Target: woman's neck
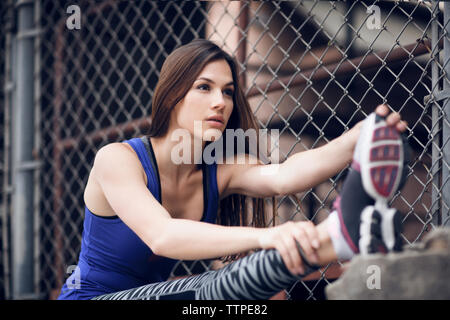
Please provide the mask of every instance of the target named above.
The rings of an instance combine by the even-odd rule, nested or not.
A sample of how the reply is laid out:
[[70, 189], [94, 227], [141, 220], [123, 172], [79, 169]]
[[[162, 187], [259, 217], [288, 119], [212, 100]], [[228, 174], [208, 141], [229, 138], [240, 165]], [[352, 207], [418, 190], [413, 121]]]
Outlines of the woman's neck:
[[166, 134], [165, 136], [157, 137], [151, 137], [151, 141], [155, 156], [158, 166], [159, 174], [175, 182], [178, 182], [186, 179], [199, 170], [202, 162], [202, 155], [205, 142], [197, 140], [195, 142], [193, 137], [188, 138], [188, 136], [178, 137], [178, 140], [172, 138], [172, 134]]

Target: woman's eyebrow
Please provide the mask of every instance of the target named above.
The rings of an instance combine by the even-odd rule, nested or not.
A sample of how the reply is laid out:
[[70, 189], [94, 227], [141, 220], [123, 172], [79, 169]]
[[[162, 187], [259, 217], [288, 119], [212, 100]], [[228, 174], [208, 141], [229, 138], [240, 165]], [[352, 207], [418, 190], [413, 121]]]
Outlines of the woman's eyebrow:
[[[212, 80], [208, 78], [204, 77], [201, 77], [199, 78], [195, 81], [202, 80], [215, 84], [216, 83]], [[230, 82], [225, 85], [225, 86], [234, 85], [234, 83], [235, 82], [231, 81]]]

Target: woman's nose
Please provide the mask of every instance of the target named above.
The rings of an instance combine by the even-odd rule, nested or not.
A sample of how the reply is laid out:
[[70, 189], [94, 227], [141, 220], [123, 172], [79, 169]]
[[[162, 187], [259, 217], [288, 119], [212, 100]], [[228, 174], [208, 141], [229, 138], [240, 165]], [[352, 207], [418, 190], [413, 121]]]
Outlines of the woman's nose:
[[217, 109], [223, 109], [225, 106], [225, 101], [223, 93], [220, 91], [215, 94], [212, 102], [212, 108]]

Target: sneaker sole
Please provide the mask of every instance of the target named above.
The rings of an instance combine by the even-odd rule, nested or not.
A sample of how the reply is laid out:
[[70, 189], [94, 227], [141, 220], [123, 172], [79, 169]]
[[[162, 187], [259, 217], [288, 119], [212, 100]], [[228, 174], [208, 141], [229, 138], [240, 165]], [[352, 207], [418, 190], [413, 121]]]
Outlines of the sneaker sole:
[[395, 128], [388, 126], [385, 120], [373, 113], [367, 119], [368, 123], [364, 130], [367, 130], [364, 137], [361, 153], [361, 160], [360, 166], [362, 181], [365, 191], [373, 198], [378, 201], [380, 200], [386, 202], [392, 198], [398, 189], [402, 179], [404, 160], [403, 143], [400, 135]]
[[403, 225], [402, 224], [402, 217], [399, 211], [393, 208], [389, 208], [382, 213], [383, 218], [381, 225], [382, 237], [389, 251], [393, 251], [397, 252], [402, 251], [403, 243], [401, 234], [402, 234]]
[[360, 234], [360, 239], [358, 244], [361, 255], [366, 255], [376, 253], [383, 253], [385, 254], [389, 251], [383, 237], [382, 222], [383, 218], [379, 211], [373, 206], [367, 206], [363, 211], [361, 215]]

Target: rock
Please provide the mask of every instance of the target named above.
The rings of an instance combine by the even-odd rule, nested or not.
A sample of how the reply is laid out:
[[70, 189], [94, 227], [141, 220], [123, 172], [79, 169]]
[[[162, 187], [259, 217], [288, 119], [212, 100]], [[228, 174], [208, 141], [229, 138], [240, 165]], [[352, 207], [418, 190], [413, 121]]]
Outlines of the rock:
[[376, 299], [430, 299], [434, 300], [443, 299], [450, 299], [450, 228], [437, 228], [428, 234], [420, 244], [406, 248], [401, 253], [377, 254], [362, 256], [356, 256], [348, 265], [340, 278], [326, 287], [325, 291], [327, 298], [332, 300], [357, 299], [371, 300]]

